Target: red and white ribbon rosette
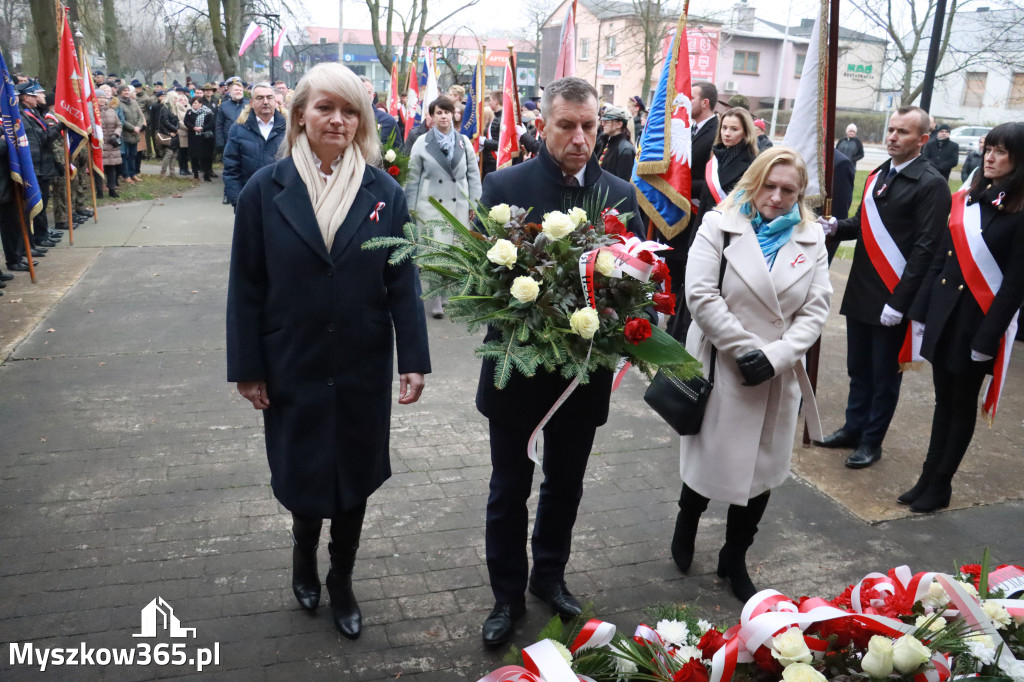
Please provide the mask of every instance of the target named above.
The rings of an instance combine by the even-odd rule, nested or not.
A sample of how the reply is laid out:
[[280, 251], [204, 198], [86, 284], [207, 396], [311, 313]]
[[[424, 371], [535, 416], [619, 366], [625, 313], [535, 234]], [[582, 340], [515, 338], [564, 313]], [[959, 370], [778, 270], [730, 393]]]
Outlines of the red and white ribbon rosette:
[[[505, 666], [483, 677], [477, 682], [593, 682], [592, 678], [582, 675], [577, 675], [551, 640], [546, 639], [526, 647], [523, 651], [524, 666]], [[591, 618], [569, 648], [571, 653], [587, 649], [608, 646], [617, 630], [614, 625]]]

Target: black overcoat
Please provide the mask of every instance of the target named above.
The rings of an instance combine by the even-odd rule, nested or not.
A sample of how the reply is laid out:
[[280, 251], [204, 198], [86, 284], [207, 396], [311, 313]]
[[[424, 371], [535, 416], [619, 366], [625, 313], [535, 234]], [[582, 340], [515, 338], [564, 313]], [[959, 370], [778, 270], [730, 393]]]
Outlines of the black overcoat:
[[[854, 256], [840, 311], [844, 315], [870, 325], [880, 325], [880, 317], [885, 304], [901, 313], [907, 313], [932, 260], [934, 252], [947, 226], [951, 203], [949, 185], [923, 156], [919, 156], [904, 168], [875, 200], [880, 218], [907, 262], [902, 277], [891, 294], [872, 264], [861, 236], [861, 205], [853, 217], [838, 221], [836, 236], [841, 240], [857, 239]], [[876, 193], [881, 189], [882, 181], [889, 170], [891, 161], [887, 161], [876, 170], [880, 174], [879, 181], [873, 188]]]
[[[755, 156], [750, 150], [746, 142], [742, 142], [743, 147], [738, 155], [732, 162], [725, 166], [719, 165], [719, 181], [726, 196], [733, 189], [754, 160]], [[696, 216], [696, 222], [691, 226], [695, 232], [700, 225], [704, 214], [714, 209], [717, 203], [708, 185], [704, 180], [701, 184], [700, 209]], [[700, 173], [702, 180], [706, 175], [706, 162], [704, 167], [695, 168], [694, 172]], [[707, 160], [710, 161], [714, 148], [713, 146]]]
[[[542, 144], [536, 157], [521, 164], [497, 171], [487, 176], [483, 183], [481, 203], [489, 208], [502, 203], [530, 209], [526, 217], [528, 222], [542, 223], [544, 214], [553, 211], [567, 211], [576, 206], [582, 207], [585, 197], [592, 191], [608, 192], [608, 205], [614, 205], [621, 200], [618, 211], [634, 213], [626, 228], [638, 235], [643, 234], [633, 187], [600, 168], [593, 156], [585, 169], [583, 187], [567, 187], [563, 183], [561, 170]], [[495, 364], [493, 360], [483, 360], [476, 401], [477, 408], [486, 418], [499, 422], [532, 427], [540, 421], [568, 385], [560, 375], [539, 371], [530, 379], [515, 371], [504, 389], [498, 390], [494, 385]], [[579, 386], [553, 416], [551, 424], [572, 424], [595, 427], [607, 422], [613, 372], [601, 369], [590, 373], [589, 383]], [[490, 330], [485, 340], [496, 340], [501, 336]], [[589, 216], [593, 220], [599, 220], [598, 216]]]
[[[988, 313], [984, 314], [967, 285], [953, 244], [951, 232], [947, 229], [941, 246], [931, 264], [909, 313], [910, 318], [926, 324], [920, 353], [933, 364], [955, 374], [963, 374], [972, 366], [971, 351], [995, 357], [1000, 340], [1024, 299], [1024, 213], [1005, 213], [992, 206], [987, 195], [980, 202], [983, 239], [1004, 276]], [[987, 369], [991, 374], [993, 364], [989, 360]]]
[[[228, 381], [266, 381], [270, 407], [264, 413], [267, 452], [275, 496], [287, 509], [300, 515], [330, 517], [367, 499], [390, 475], [389, 442], [394, 350], [397, 344], [398, 373], [429, 373], [430, 367], [425, 320], [416, 269], [411, 262], [389, 267], [387, 250], [361, 250], [361, 244], [372, 237], [401, 236], [403, 226], [410, 218], [403, 190], [386, 172], [367, 165], [362, 185], [328, 253], [306, 188], [290, 156], [255, 173], [239, 195], [232, 247], [227, 313]], [[377, 222], [370, 216], [382, 201]]]
[[602, 169], [629, 183], [631, 177], [635, 159], [636, 148], [622, 133], [605, 141], [604, 147], [594, 153], [598, 159]]

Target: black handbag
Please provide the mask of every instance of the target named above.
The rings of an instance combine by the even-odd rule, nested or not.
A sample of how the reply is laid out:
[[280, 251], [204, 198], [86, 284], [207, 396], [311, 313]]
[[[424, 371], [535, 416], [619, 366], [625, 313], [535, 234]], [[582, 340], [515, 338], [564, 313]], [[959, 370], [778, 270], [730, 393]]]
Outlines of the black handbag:
[[[680, 435], [694, 435], [700, 432], [704, 415], [714, 382], [717, 348], [712, 346], [708, 377], [698, 376], [684, 381], [670, 373], [659, 370], [644, 395], [644, 400]], [[721, 291], [726, 265], [724, 249], [729, 244], [730, 234], [725, 232], [719, 277], [719, 290]]]

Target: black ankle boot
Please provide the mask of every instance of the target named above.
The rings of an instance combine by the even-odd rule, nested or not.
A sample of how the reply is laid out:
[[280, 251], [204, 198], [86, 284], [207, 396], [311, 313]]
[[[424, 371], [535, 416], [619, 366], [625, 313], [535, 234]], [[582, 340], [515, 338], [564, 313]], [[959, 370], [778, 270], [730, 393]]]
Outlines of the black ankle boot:
[[293, 527], [292, 531], [293, 547], [292, 586], [294, 595], [302, 608], [312, 611], [318, 607], [321, 596], [321, 586], [317, 566], [317, 555], [322, 519], [305, 519], [293, 516]]
[[910, 506], [910, 511], [917, 513], [930, 513], [949, 506], [951, 499], [951, 475], [936, 474], [924, 491]]
[[331, 558], [331, 567], [326, 579], [326, 584], [330, 599], [333, 621], [336, 628], [346, 637], [350, 639], [357, 639], [361, 633], [362, 618], [360, 609], [352, 588], [352, 572], [355, 556], [355, 549], [338, 549], [333, 542], [328, 545]]
[[686, 573], [691, 565], [695, 550], [695, 540], [701, 515], [706, 510], [709, 500], [693, 490], [684, 484], [680, 497], [679, 504], [680, 510], [677, 515], [671, 547], [672, 558], [682, 572]]
[[897, 499], [898, 504], [907, 505], [914, 503], [925, 491], [928, 487], [932, 479], [932, 473], [928, 470], [923, 470], [918, 480], [913, 487], [901, 494]]
[[745, 562], [746, 551], [752, 544], [770, 496], [770, 490], [762, 494], [749, 500], [746, 507], [730, 504], [727, 519], [726, 541], [719, 555], [719, 563], [716, 571], [718, 576], [729, 580], [733, 594], [744, 603], [758, 592], [749, 576]]

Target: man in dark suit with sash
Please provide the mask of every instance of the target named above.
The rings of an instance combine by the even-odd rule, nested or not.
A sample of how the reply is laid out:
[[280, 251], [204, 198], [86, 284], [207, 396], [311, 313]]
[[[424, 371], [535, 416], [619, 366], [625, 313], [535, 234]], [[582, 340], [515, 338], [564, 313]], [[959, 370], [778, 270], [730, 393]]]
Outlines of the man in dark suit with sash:
[[[495, 362], [484, 360], [475, 404], [489, 421], [492, 470], [486, 520], [486, 561], [496, 604], [483, 626], [483, 641], [490, 646], [506, 643], [514, 632], [514, 623], [524, 614], [526, 587], [561, 616], [570, 617], [581, 613], [580, 605], [566, 587], [564, 573], [570, 552], [572, 532], [583, 490], [583, 479], [597, 427], [607, 421], [613, 373], [606, 370], [591, 371], [589, 383], [579, 386], [554, 414], [544, 429], [543, 473], [532, 541], [533, 568], [528, 577], [527, 536], [528, 517], [527, 500], [531, 492], [534, 464], [526, 452], [531, 434], [570, 383], [559, 375], [540, 370], [531, 378], [515, 373], [503, 390], [494, 386]], [[544, 91], [542, 106], [544, 117], [536, 122], [543, 143], [534, 159], [487, 175], [483, 183], [481, 203], [489, 208], [502, 203], [531, 209], [526, 220], [540, 224], [545, 213], [582, 207], [586, 199], [607, 192], [607, 205], [632, 214], [627, 228], [637, 234], [643, 234], [632, 186], [600, 168], [592, 156], [598, 128], [598, 94], [586, 80], [569, 77], [553, 82]], [[499, 337], [492, 331], [486, 340]]]
[[858, 239], [840, 313], [847, 317], [847, 362], [850, 385], [845, 425], [819, 442], [823, 447], [855, 449], [845, 466], [856, 469], [870, 466], [882, 456], [882, 443], [898, 403], [901, 381], [901, 365], [911, 361], [907, 313], [931, 262], [933, 253], [944, 233], [950, 211], [951, 197], [948, 184], [920, 152], [929, 139], [929, 114], [917, 107], [901, 107], [890, 119], [885, 140], [890, 159], [872, 172], [866, 183], [861, 206], [853, 217], [841, 220], [819, 218], [827, 235], [835, 234], [840, 240]]

